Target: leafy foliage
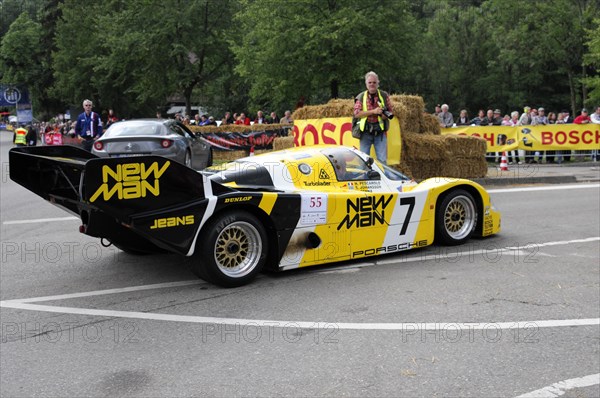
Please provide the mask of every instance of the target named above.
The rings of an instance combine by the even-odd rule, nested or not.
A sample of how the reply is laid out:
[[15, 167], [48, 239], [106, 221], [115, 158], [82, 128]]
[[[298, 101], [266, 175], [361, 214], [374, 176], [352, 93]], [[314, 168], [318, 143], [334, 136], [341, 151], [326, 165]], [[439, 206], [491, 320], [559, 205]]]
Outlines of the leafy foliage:
[[85, 3], [78, 0], [0, 0], [1, 33], [0, 56], [0, 80], [29, 86], [36, 113], [61, 111], [90, 97], [99, 109], [114, 108], [122, 118], [151, 116], [174, 98], [184, 101], [190, 113], [191, 104], [201, 104], [217, 117], [226, 111], [249, 112], [291, 109], [301, 97], [307, 103], [322, 103], [331, 98], [351, 98], [364, 88], [363, 75], [370, 70], [376, 70], [384, 90], [422, 95], [431, 111], [433, 103], [449, 103], [453, 112], [465, 107], [473, 113], [484, 107], [500, 108], [505, 112], [527, 105], [556, 109], [570, 107], [574, 112], [585, 103], [590, 106], [600, 102], [599, 6], [598, 0], [415, 0], [299, 0], [280, 2], [269, 0], [107, 0]]

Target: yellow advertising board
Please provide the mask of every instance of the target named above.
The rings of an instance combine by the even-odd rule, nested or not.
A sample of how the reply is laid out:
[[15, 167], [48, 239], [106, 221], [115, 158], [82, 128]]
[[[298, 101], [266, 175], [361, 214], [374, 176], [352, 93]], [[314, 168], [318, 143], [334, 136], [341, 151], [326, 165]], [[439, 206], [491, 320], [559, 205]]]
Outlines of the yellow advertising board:
[[600, 149], [600, 124], [553, 124], [551, 125], [519, 126], [469, 126], [448, 128], [442, 129], [442, 135], [464, 135], [484, 138], [487, 143], [487, 152], [499, 152], [517, 149], [532, 151], [561, 150], [583, 150]]
[[[353, 137], [351, 132], [352, 128], [352, 118], [348, 117], [342, 118], [295, 120], [293, 128], [294, 146], [308, 146], [322, 144], [329, 144], [351, 146], [360, 148], [359, 140]], [[401, 151], [400, 127], [397, 117], [390, 121], [390, 126], [387, 134], [388, 156], [387, 163], [391, 165], [399, 164]], [[371, 151], [371, 156], [375, 158], [375, 153], [373, 147]]]

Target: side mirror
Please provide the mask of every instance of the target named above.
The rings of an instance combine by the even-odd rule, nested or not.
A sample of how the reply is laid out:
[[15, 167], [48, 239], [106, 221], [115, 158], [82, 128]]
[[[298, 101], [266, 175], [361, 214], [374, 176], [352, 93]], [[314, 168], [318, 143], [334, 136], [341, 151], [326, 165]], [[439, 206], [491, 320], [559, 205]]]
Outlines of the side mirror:
[[381, 180], [381, 176], [378, 171], [374, 170], [370, 170], [367, 174], [367, 179], [370, 180]]
[[375, 160], [371, 157], [369, 157], [366, 162], [366, 163], [369, 168], [373, 165], [374, 161]]

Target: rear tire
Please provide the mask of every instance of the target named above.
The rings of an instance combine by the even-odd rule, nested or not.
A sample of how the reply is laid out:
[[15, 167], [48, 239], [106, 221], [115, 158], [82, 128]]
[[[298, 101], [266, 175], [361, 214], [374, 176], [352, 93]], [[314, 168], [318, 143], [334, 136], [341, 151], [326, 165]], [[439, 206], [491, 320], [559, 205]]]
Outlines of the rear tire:
[[436, 210], [435, 228], [436, 232], [436, 241], [445, 245], [458, 245], [467, 241], [474, 233], [477, 223], [478, 216], [477, 211], [477, 206], [473, 197], [469, 192], [461, 189], [457, 189], [450, 192], [443, 198]]
[[202, 232], [198, 239], [194, 255], [188, 258], [188, 263], [191, 269], [196, 275], [205, 280], [223, 287], [237, 287], [247, 284], [256, 277], [263, 267], [266, 261], [268, 250], [268, 242], [266, 230], [257, 218], [251, 214], [244, 211], [233, 211], [217, 216], [204, 227]]

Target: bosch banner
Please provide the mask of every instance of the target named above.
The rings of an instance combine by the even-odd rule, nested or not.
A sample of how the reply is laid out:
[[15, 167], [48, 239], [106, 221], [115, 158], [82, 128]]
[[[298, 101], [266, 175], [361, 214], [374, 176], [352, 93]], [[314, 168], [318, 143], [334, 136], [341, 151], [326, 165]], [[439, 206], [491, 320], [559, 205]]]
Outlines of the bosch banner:
[[[352, 136], [352, 118], [348, 117], [342, 118], [295, 120], [293, 130], [294, 142], [294, 146], [309, 146], [321, 144], [331, 144], [351, 146], [358, 148], [360, 147], [359, 140]], [[388, 153], [388, 165], [399, 164], [401, 150], [400, 127], [397, 117], [390, 120], [390, 127], [387, 133]], [[374, 149], [372, 149], [371, 156], [375, 157]]]
[[499, 152], [519, 149], [533, 151], [560, 150], [585, 150], [600, 149], [600, 124], [553, 124], [551, 125], [519, 126], [471, 126], [442, 129], [442, 135], [463, 135], [479, 137], [486, 139], [488, 152]]

